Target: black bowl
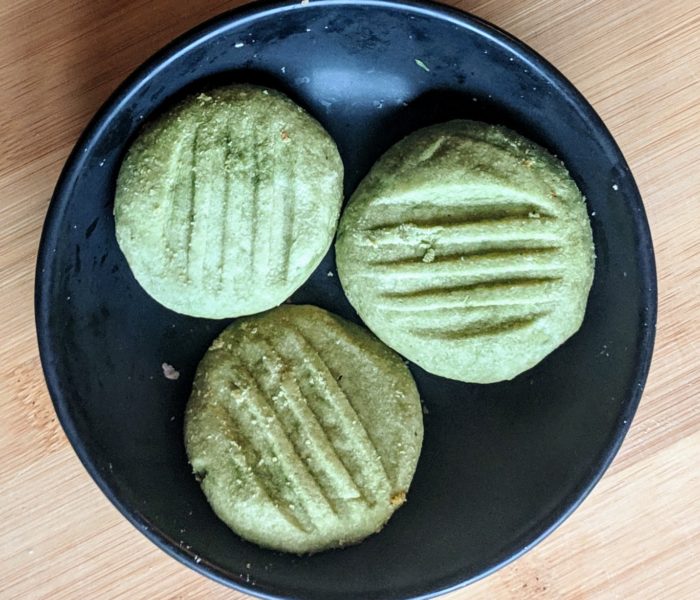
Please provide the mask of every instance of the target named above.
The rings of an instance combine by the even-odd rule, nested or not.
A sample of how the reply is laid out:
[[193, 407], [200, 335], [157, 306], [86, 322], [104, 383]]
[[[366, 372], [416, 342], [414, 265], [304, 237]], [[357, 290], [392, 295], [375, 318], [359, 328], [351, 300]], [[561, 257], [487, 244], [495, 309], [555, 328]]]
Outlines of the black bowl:
[[[316, 599], [417, 597], [441, 593], [484, 576], [530, 548], [561, 522], [585, 497], [617, 452], [636, 408], [649, 367], [656, 319], [656, 286], [653, 251], [640, 197], [626, 162], [608, 131], [583, 97], [546, 61], [509, 35], [474, 17], [438, 5], [376, 1], [318, 1], [307, 4], [257, 4], [219, 17], [180, 38], [133, 74], [101, 109], [78, 142], [61, 175], [46, 220], [37, 267], [36, 312], [42, 364], [58, 416], [79, 457], [104, 493], [139, 530], [176, 559], [224, 584], [261, 596]], [[425, 404], [425, 443], [407, 505], [399, 510], [383, 531], [357, 546], [303, 558], [264, 550], [241, 540], [214, 516], [188, 467], [182, 437], [183, 411], [197, 361], [226, 322], [191, 318], [173, 313], [152, 300], [135, 281], [115, 241], [112, 204], [116, 173], [126, 148], [144, 120], [189, 89], [234, 80], [262, 82], [285, 91], [317, 117], [337, 141], [346, 167], [346, 193], [350, 193], [380, 154], [407, 133], [428, 124], [460, 116], [505, 124], [542, 144], [563, 159], [588, 200], [597, 256], [595, 279], [582, 329], [535, 368], [510, 381], [491, 385], [469, 385], [437, 377], [411, 366]], [[331, 251], [309, 281], [292, 297], [295, 303], [312, 303], [358, 321], [339, 286]], [[160, 368], [164, 361], [181, 370], [178, 382], [165, 379]]]

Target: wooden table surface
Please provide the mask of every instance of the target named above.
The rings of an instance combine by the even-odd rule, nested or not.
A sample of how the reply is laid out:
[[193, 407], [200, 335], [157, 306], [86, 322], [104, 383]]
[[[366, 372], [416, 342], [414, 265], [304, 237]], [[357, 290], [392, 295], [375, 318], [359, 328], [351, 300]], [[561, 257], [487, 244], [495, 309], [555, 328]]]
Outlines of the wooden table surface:
[[[640, 408], [620, 454], [597, 488], [569, 520], [535, 549], [491, 577], [447, 597], [454, 599], [556, 598], [687, 599], [700, 597], [700, 322], [700, 1], [691, 0], [475, 0], [453, 3], [512, 32], [548, 58], [583, 92], [607, 123], [631, 165], [643, 197], [655, 244], [659, 282], [660, 312], [654, 361]], [[205, 0], [13, 0], [0, 3], [0, 272], [1, 276], [0, 401], [0, 598], [246, 599], [188, 570], [156, 548], [120, 516], [84, 471], [58, 424], [45, 387], [38, 357], [33, 320], [33, 271], [42, 222], [61, 166], [87, 120], [128, 73], [174, 36], [240, 2]]]

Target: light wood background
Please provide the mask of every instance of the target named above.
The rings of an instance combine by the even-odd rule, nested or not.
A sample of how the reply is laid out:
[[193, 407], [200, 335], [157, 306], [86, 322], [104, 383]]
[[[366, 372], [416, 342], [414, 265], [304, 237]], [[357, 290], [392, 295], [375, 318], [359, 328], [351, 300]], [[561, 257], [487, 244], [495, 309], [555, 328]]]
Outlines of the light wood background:
[[[620, 454], [596, 490], [566, 523], [533, 551], [486, 580], [451, 595], [450, 599], [700, 599], [700, 2], [694, 0], [476, 0], [453, 3], [495, 23], [532, 45], [568, 76], [600, 113], [625, 153], [641, 189], [655, 242], [660, 290], [660, 317], [653, 366], [641, 406]], [[80, 465], [56, 421], [39, 365], [33, 321], [33, 272], [40, 231], [52, 189], [69, 150], [92, 114], [129, 72], [174, 36], [240, 2], [204, 0], [0, 0], [0, 325], [0, 598], [232, 599], [246, 598], [197, 575], [168, 557], [133, 529], [106, 500]]]

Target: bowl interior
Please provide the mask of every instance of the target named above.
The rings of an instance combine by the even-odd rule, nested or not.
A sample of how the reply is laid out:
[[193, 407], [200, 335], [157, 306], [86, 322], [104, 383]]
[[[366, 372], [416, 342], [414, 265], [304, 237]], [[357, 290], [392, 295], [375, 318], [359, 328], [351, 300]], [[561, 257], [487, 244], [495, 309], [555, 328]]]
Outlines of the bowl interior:
[[[37, 322], [43, 363], [56, 409], [75, 449], [102, 489], [143, 532], [171, 554], [204, 573], [255, 594], [323, 599], [412, 597], [441, 591], [479, 577], [530, 546], [570, 512], [596, 481], [618, 447], [641, 394], [651, 351], [656, 304], [653, 254], [640, 200], [630, 172], [610, 135], [585, 101], [554, 69], [517, 41], [476, 19], [443, 8], [376, 2], [321, 2], [249, 8], [219, 18], [174, 43], [132, 76], [103, 108], [79, 142], [59, 182], [46, 223], [37, 272]], [[425, 125], [460, 116], [504, 124], [542, 144], [565, 162], [587, 199], [597, 254], [595, 279], [582, 329], [538, 366], [509, 382], [484, 386], [447, 381], [412, 366], [426, 409], [424, 447], [408, 500], [380, 533], [354, 547], [301, 558], [264, 550], [241, 540], [214, 516], [188, 466], [182, 436], [183, 412], [198, 359], [226, 323], [177, 315], [156, 303], [136, 283], [115, 241], [112, 208], [115, 179], [124, 152], [143, 122], [189, 89], [232, 81], [259, 82], [281, 89], [312, 113], [336, 139], [345, 164], [348, 195], [382, 152], [407, 133]], [[312, 303], [358, 322], [338, 283], [332, 249], [311, 278], [291, 299], [297, 303]], [[165, 361], [181, 371], [178, 381], [166, 380], [160, 368]]]

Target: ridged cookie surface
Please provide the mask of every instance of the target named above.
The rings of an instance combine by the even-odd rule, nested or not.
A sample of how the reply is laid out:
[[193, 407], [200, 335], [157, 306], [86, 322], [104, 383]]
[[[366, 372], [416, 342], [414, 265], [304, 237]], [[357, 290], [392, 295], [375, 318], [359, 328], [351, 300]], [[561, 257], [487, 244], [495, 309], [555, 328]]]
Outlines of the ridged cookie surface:
[[418, 393], [410, 372], [399, 357], [367, 331], [317, 307], [284, 305], [264, 314], [237, 320], [216, 339], [198, 367], [185, 418], [185, 441], [190, 462], [215, 513], [242, 537], [265, 547], [297, 553], [309, 553], [357, 542], [379, 530], [405, 498], [417, 464], [423, 436], [422, 412]]
[[342, 199], [343, 167], [336, 146], [321, 125], [288, 98], [275, 91], [248, 85], [231, 85], [189, 97], [147, 126], [129, 149], [118, 176], [114, 208], [117, 239], [137, 280], [152, 297], [176, 312], [202, 317], [219, 318], [255, 313], [279, 305], [307, 279], [327, 252], [334, 235]]
[[419, 130], [396, 144], [375, 165], [356, 190], [342, 216], [335, 250], [339, 276], [348, 298], [369, 328], [389, 346], [432, 373], [467, 382], [488, 383], [512, 378], [536, 364], [580, 328], [593, 275], [594, 257], [591, 229], [583, 197], [561, 162], [539, 146], [506, 128], [471, 121], [457, 120]]

